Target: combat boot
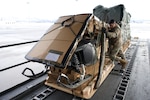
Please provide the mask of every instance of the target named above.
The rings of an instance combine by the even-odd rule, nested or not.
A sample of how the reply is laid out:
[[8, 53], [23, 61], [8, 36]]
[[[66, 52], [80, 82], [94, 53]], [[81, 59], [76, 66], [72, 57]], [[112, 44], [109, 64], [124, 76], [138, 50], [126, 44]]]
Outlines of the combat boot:
[[125, 71], [125, 69], [121, 69], [120, 72], [121, 75], [123, 75]]

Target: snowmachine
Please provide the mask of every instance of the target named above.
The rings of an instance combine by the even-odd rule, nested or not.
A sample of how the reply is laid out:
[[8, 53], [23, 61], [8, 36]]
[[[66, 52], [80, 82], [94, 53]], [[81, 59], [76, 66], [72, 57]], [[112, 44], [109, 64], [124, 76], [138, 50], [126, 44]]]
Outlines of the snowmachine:
[[[93, 9], [93, 13], [80, 14], [63, 16], [59, 17], [57, 21], [53, 24], [32, 49], [28, 53], [25, 58], [31, 61], [35, 62], [42, 63], [49, 67], [48, 76], [45, 82], [45, 85], [49, 86], [81, 98], [90, 99], [94, 94], [107, 77], [114, 67], [114, 63], [110, 59], [109, 57], [105, 56], [108, 50], [108, 40], [105, 35], [101, 30], [102, 27], [107, 27], [107, 23], [112, 19], [111, 15], [116, 13], [117, 16], [113, 16], [115, 20], [119, 22], [122, 29], [124, 33], [122, 35], [124, 43], [123, 44], [123, 52], [127, 49], [130, 44], [130, 31], [125, 32], [125, 30], [129, 30], [129, 17], [127, 12], [125, 15], [124, 5], [118, 5], [114, 7], [110, 8], [105, 8], [100, 5]], [[115, 10], [121, 11], [117, 13], [112, 12]], [[125, 26], [128, 26], [127, 29], [125, 29]], [[126, 23], [125, 20], [128, 20]]]

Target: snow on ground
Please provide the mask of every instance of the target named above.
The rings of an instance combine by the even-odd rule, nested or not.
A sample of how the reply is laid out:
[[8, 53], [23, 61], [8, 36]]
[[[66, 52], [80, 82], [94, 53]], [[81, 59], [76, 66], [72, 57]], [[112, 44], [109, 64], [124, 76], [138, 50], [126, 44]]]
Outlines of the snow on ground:
[[[42, 36], [47, 30], [51, 25], [51, 23], [12, 23], [10, 24], [0, 23], [0, 46], [17, 43], [24, 42], [28, 41], [39, 40]], [[44, 65], [37, 63], [29, 63], [8, 70], [2, 71], [0, 71], [0, 81], [1, 79], [0, 88], [0, 92], [1, 92], [16, 85], [17, 84], [21, 83], [28, 79], [28, 78], [24, 76], [21, 74], [23, 70], [27, 67], [33, 69], [35, 73], [38, 73], [44, 70]], [[17, 64], [26, 61], [25, 56], [31, 49], [35, 44], [36, 43], [30, 43], [32, 44], [28, 44], [19, 46], [10, 47], [6, 48], [0, 48], [0, 59], [1, 57], [0, 64], [0, 70]]]
[[149, 40], [150, 36], [150, 23], [132, 23], [130, 24], [131, 30], [131, 36], [134, 37], [138, 37], [143, 39], [147, 39], [148, 38]]
[[47, 30], [52, 24], [53, 23], [18, 23], [8, 24], [0, 23], [0, 45], [4, 45], [9, 44], [22, 42], [31, 41], [40, 39], [43, 35], [44, 34], [45, 34]]
[[[36, 34], [36, 37], [39, 38], [43, 35], [52, 24], [53, 23], [13, 23], [7, 24], [0, 22], [0, 35], [3, 36], [4, 39], [5, 37], [6, 36], [7, 36], [6, 39], [7, 38], [11, 39], [10, 38], [15, 36], [17, 35], [12, 34], [14, 33], [18, 35], [17, 36], [19, 36], [24, 37], [25, 38], [24, 39], [29, 40], [28, 39], [30, 40], [35, 38], [33, 34]], [[131, 36], [134, 37], [145, 38], [143, 39], [147, 38], [150, 38], [150, 23], [146, 22], [148, 23], [144, 22], [143, 24], [143, 22], [135, 23], [131, 22], [133, 23], [130, 23], [131, 31]], [[30, 31], [35, 31], [34, 33]], [[24, 38], [20, 38], [21, 39], [23, 39]], [[17, 29], [17, 33], [16, 32]], [[25, 36], [24, 34], [25, 32]], [[13, 39], [15, 38], [11, 38]], [[31, 32], [28, 32], [29, 31]]]

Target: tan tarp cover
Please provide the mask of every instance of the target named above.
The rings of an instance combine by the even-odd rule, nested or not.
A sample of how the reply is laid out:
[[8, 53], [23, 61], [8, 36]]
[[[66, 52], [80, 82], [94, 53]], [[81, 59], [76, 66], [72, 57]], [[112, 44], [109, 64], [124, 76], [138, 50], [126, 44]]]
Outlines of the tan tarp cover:
[[86, 23], [89, 18], [92, 15], [90, 14], [78, 14], [80, 15], [76, 15], [64, 16], [60, 17], [48, 30], [47, 32], [31, 50], [26, 56], [25, 58], [29, 60], [30, 60], [42, 63], [50, 64], [54, 64], [59, 66], [64, 67], [70, 54], [72, 54], [72, 49], [74, 49], [74, 45], [77, 41], [82, 35], [85, 28]]

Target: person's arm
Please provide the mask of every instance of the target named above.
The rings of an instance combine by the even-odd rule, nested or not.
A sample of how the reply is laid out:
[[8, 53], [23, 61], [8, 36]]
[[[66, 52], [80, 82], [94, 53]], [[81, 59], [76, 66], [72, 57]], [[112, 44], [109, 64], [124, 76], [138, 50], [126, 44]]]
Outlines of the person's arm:
[[108, 32], [107, 35], [108, 38], [114, 38], [118, 37], [120, 33], [120, 29], [118, 28], [113, 32]]

